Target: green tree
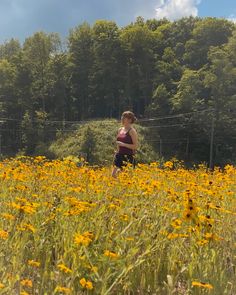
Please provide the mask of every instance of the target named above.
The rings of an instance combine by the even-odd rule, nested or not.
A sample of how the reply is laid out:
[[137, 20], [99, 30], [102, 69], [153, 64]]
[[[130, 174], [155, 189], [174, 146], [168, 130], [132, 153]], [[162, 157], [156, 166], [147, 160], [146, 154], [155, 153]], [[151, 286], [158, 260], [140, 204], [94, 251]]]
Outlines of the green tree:
[[83, 135], [83, 138], [80, 151], [85, 155], [86, 159], [87, 162], [91, 163], [95, 163], [96, 161], [97, 144], [96, 137], [96, 133], [88, 125]]
[[71, 110], [72, 106], [72, 100], [70, 96], [70, 71], [68, 59], [68, 55], [65, 53], [58, 53], [51, 57], [47, 65], [46, 77], [47, 81], [47, 87], [46, 91], [48, 94], [48, 103], [47, 101], [48, 109], [48, 115], [49, 119], [54, 120], [61, 121], [62, 123], [61, 127], [63, 128], [65, 121], [70, 119]]
[[143, 115], [145, 109], [151, 101], [152, 93], [152, 87], [154, 63], [154, 54], [153, 50], [154, 46], [154, 38], [155, 34], [151, 31], [150, 31], [146, 25], [135, 24], [127, 27], [122, 30], [120, 37], [123, 47], [125, 51], [126, 61], [126, 72], [125, 76], [126, 78], [124, 98], [125, 98], [125, 107], [133, 109], [137, 115]]
[[70, 84], [71, 90], [70, 94], [73, 102], [73, 111], [71, 114], [72, 118], [80, 120], [81, 119], [86, 119], [92, 115], [91, 104], [89, 97], [90, 95], [90, 91], [89, 87], [90, 83], [90, 76], [92, 72], [93, 60], [93, 41], [92, 30], [89, 24], [85, 23], [71, 30], [69, 37], [69, 67], [71, 75]]
[[97, 21], [93, 27], [93, 31], [94, 45], [93, 49], [94, 57], [94, 62], [90, 78], [90, 101], [93, 108], [93, 116], [106, 117], [118, 116], [120, 105], [119, 105], [122, 88], [123, 74], [121, 45], [119, 38], [119, 30], [117, 26], [114, 22], [106, 21]]
[[23, 46], [24, 60], [28, 64], [31, 69], [32, 77], [32, 85], [31, 83], [32, 91], [32, 96], [33, 102], [38, 110], [39, 110], [41, 107], [42, 111], [47, 111], [46, 101], [47, 93], [46, 91], [47, 87], [46, 72], [47, 74], [47, 65], [49, 61], [51, 56], [60, 51], [61, 47], [61, 43], [60, 38], [58, 34], [46, 34], [42, 32], [37, 32], [31, 37], [27, 38]]
[[186, 69], [183, 73], [181, 79], [178, 84], [177, 92], [173, 98], [172, 99], [172, 103], [174, 110], [185, 112], [190, 112], [195, 111], [199, 109], [203, 106], [204, 108], [204, 101], [202, 96], [204, 87], [203, 80], [199, 71], [195, 71], [190, 69]]
[[234, 28], [234, 25], [230, 22], [224, 19], [210, 18], [205, 18], [200, 21], [196, 22], [196, 24], [193, 30], [193, 35], [192, 39], [188, 40], [185, 47], [186, 51], [184, 57], [184, 59], [188, 66], [194, 69], [200, 69], [203, 65], [207, 64], [207, 55], [209, 50], [211, 46], [219, 46], [228, 42], [229, 37], [231, 36]]
[[156, 89], [153, 94], [152, 100], [148, 107], [147, 106], [146, 113], [145, 111], [146, 116], [153, 117], [163, 116], [165, 114], [169, 114], [171, 110], [170, 95], [166, 88], [166, 87], [163, 83], [156, 88]]
[[1, 45], [0, 46], [0, 59], [8, 59], [6, 60], [10, 61], [21, 51], [21, 47], [20, 43], [17, 39], [13, 39], [12, 37], [12, 39], [8, 41]]

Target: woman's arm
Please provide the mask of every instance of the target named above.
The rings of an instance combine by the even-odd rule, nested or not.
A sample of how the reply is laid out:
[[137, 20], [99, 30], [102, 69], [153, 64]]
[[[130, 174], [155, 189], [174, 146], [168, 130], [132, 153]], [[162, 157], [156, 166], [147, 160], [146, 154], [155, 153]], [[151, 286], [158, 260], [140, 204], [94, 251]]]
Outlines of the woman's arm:
[[130, 131], [130, 135], [132, 139], [133, 143], [134, 144], [127, 144], [119, 141], [117, 142], [119, 146], [127, 147], [128, 148], [134, 150], [136, 150], [138, 145], [138, 138], [136, 130], [133, 127]]

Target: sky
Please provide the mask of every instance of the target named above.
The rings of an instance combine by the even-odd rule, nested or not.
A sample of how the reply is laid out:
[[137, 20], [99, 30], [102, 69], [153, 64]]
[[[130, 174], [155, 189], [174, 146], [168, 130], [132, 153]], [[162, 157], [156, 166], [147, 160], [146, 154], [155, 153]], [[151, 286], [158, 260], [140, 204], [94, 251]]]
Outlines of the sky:
[[86, 21], [92, 24], [98, 19], [114, 20], [120, 26], [124, 26], [135, 20], [137, 16], [143, 16], [145, 19], [152, 18], [160, 19], [165, 17], [171, 20], [175, 20], [189, 15], [203, 17], [210, 16], [227, 18], [236, 22], [236, 0], [140, 0], [0, 0], [0, 43], [15, 37], [21, 41], [38, 31], [53, 32], [58, 32], [65, 38], [68, 34], [70, 29]]

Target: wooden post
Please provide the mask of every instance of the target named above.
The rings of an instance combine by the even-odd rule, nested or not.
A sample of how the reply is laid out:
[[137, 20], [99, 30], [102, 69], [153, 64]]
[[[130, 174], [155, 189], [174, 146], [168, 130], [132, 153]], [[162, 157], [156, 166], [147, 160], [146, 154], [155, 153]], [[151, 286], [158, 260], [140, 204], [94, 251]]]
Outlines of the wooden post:
[[209, 168], [212, 169], [213, 169], [213, 164], [214, 166], [213, 160], [213, 156], [214, 140], [214, 133], [215, 129], [214, 131], [215, 127], [214, 120], [214, 115], [212, 118], [211, 128], [211, 132], [210, 147], [209, 165]]

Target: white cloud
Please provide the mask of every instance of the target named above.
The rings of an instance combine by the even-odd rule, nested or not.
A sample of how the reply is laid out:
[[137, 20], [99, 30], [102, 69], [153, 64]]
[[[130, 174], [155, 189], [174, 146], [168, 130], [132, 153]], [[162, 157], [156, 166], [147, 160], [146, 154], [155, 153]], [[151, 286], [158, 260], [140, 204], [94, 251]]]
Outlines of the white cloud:
[[229, 16], [228, 19], [230, 21], [234, 22], [236, 25], [236, 15], [233, 14]]
[[166, 18], [170, 20], [175, 20], [184, 17], [193, 16], [197, 16], [198, 14], [198, 9], [197, 5], [200, 4], [201, 0], [159, 0], [159, 4], [156, 9], [156, 15], [157, 19]]

